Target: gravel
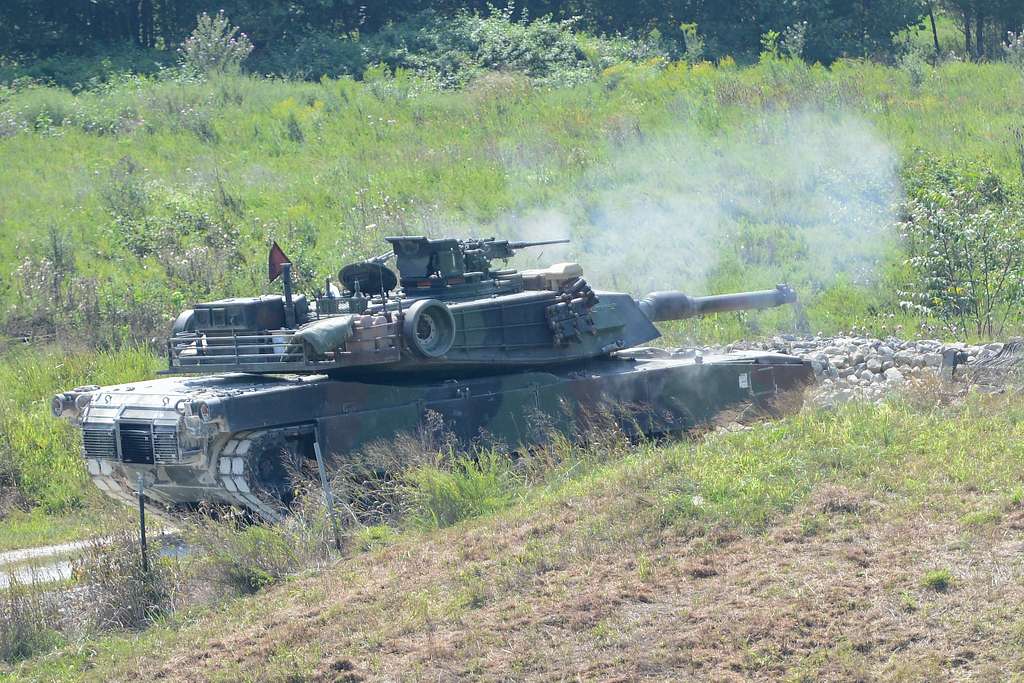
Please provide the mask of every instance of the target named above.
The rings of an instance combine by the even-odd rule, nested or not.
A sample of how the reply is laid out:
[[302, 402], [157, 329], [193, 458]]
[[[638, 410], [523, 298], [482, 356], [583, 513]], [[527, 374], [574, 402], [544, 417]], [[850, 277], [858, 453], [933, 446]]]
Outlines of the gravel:
[[738, 342], [722, 347], [703, 347], [702, 354], [748, 350], [773, 351], [794, 355], [811, 361], [819, 382], [812, 399], [819, 404], [832, 405], [851, 400], [865, 400], [880, 402], [888, 394], [896, 390], [933, 383], [948, 370], [942, 370], [944, 354], [951, 355], [952, 351], [960, 352], [970, 362], [994, 357], [1002, 350], [1003, 344], [998, 342], [976, 345], [928, 339], [920, 340], [882, 339], [859, 336], [822, 336], [808, 337], [778, 336], [767, 342]]

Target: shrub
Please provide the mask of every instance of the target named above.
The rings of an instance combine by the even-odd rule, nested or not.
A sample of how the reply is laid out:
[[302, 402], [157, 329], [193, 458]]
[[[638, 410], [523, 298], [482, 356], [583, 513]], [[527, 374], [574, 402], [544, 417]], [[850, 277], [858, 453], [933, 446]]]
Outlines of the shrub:
[[96, 53], [79, 55], [56, 55], [15, 64], [0, 64], [0, 83], [10, 83], [20, 80], [59, 86], [73, 91], [97, 89], [107, 84], [119, 81], [126, 73], [149, 75], [156, 75], [172, 61], [171, 55], [162, 50], [141, 48], [131, 44], [98, 46]]
[[262, 57], [252, 66], [260, 72], [277, 74], [290, 78], [317, 80], [325, 76], [335, 78], [347, 75], [361, 75], [367, 67], [363, 44], [357, 37], [331, 35], [324, 33], [313, 33], [304, 36], [294, 44], [277, 44], [270, 53]]
[[645, 59], [666, 54], [669, 45], [656, 33], [643, 42], [620, 38], [598, 38], [575, 33], [575, 20], [556, 21], [550, 17], [513, 19], [512, 8], [493, 9], [486, 15], [463, 11], [451, 18], [427, 11], [361, 40], [366, 63], [384, 62], [393, 69], [404, 68], [423, 76], [432, 74], [443, 87], [459, 87], [490, 71], [510, 71], [524, 74], [537, 83], [545, 85], [571, 85], [590, 80], [602, 69], [628, 59]]
[[179, 49], [182, 64], [185, 69], [198, 74], [227, 73], [239, 71], [241, 64], [253, 50], [253, 45], [245, 33], [241, 33], [239, 28], [231, 25], [224, 12], [220, 11], [213, 17], [204, 12], [197, 17], [197, 26]]
[[942, 162], [928, 157], [919, 161], [910, 175], [911, 181], [901, 229], [915, 278], [905, 294], [904, 307], [935, 315], [943, 320], [951, 333], [962, 336], [970, 332], [989, 337], [1000, 335], [1008, 321], [1021, 316], [1024, 290], [1024, 203], [1017, 189], [1010, 187], [990, 168]]

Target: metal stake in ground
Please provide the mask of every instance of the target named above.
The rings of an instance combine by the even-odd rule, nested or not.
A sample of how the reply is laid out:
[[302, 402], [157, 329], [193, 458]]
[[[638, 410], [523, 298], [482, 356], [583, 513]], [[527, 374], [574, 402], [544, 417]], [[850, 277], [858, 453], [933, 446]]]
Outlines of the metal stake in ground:
[[149, 569], [146, 532], [145, 513], [144, 480], [143, 474], [139, 472], [138, 479], [138, 499], [139, 511], [140, 533], [140, 544], [142, 567], [144, 573], [148, 573]]
[[334, 510], [334, 503], [333, 494], [328, 481], [326, 470], [319, 443], [314, 440], [314, 451], [318, 466], [319, 473], [324, 493], [325, 501], [327, 512], [333, 531], [336, 548], [340, 554], [342, 549], [339, 529]]

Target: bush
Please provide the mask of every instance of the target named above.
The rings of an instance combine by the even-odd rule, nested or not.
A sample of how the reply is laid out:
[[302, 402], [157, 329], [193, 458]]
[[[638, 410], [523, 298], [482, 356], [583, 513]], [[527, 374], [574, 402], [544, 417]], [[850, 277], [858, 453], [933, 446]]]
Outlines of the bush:
[[[344, 39], [361, 47], [364, 64], [386, 63], [391, 69], [407, 69], [419, 75], [435, 78], [443, 88], [460, 87], [488, 72], [503, 71], [522, 73], [538, 84], [553, 86], [573, 85], [593, 79], [600, 70], [625, 60], [640, 60], [667, 55], [672, 46], [655, 33], [642, 42], [623, 38], [600, 38], [574, 32], [574, 20], [556, 21], [550, 17], [513, 19], [512, 8], [492, 9], [491, 14], [485, 15], [463, 11], [450, 18], [427, 10], [403, 22], [389, 26], [370, 36]], [[354, 51], [348, 54], [355, 65]]]
[[366, 59], [362, 42], [356, 37], [330, 35], [325, 33], [314, 33], [303, 36], [294, 46], [287, 44], [278, 44], [267, 54], [254, 63], [253, 69], [262, 73], [270, 73], [296, 79], [317, 80], [325, 76], [335, 78], [348, 75], [353, 76], [361, 75], [367, 67]]
[[1011, 187], [992, 170], [984, 166], [944, 162], [924, 156], [911, 171], [902, 233], [915, 279], [905, 293], [904, 307], [935, 315], [944, 321], [951, 333], [962, 336], [972, 332], [990, 338], [1001, 334], [1009, 321], [1021, 319], [1024, 293], [1024, 204], [1019, 188]]
[[104, 46], [101, 52], [82, 55], [58, 55], [22, 63], [0, 65], [0, 83], [11, 83], [19, 80], [58, 86], [74, 91], [96, 89], [106, 84], [118, 82], [126, 74], [155, 75], [173, 62], [173, 56], [162, 50], [140, 48], [132, 44]]
[[197, 74], [230, 73], [239, 71], [241, 65], [253, 50], [253, 45], [245, 33], [241, 33], [239, 28], [231, 25], [224, 12], [220, 11], [213, 18], [204, 12], [197, 17], [197, 26], [179, 49], [182, 65], [185, 69]]

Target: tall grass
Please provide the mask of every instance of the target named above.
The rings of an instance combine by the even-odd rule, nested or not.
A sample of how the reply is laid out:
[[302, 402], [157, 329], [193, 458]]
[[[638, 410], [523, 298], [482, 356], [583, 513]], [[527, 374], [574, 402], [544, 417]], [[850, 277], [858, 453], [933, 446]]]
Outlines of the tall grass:
[[522, 490], [522, 475], [516, 472], [507, 454], [493, 451], [483, 451], [472, 457], [466, 456], [458, 457], [452, 462], [420, 465], [400, 475], [400, 496], [403, 501], [402, 516], [405, 522], [417, 527], [436, 528], [449, 526], [465, 519], [491, 513], [504, 508], [511, 504]]

